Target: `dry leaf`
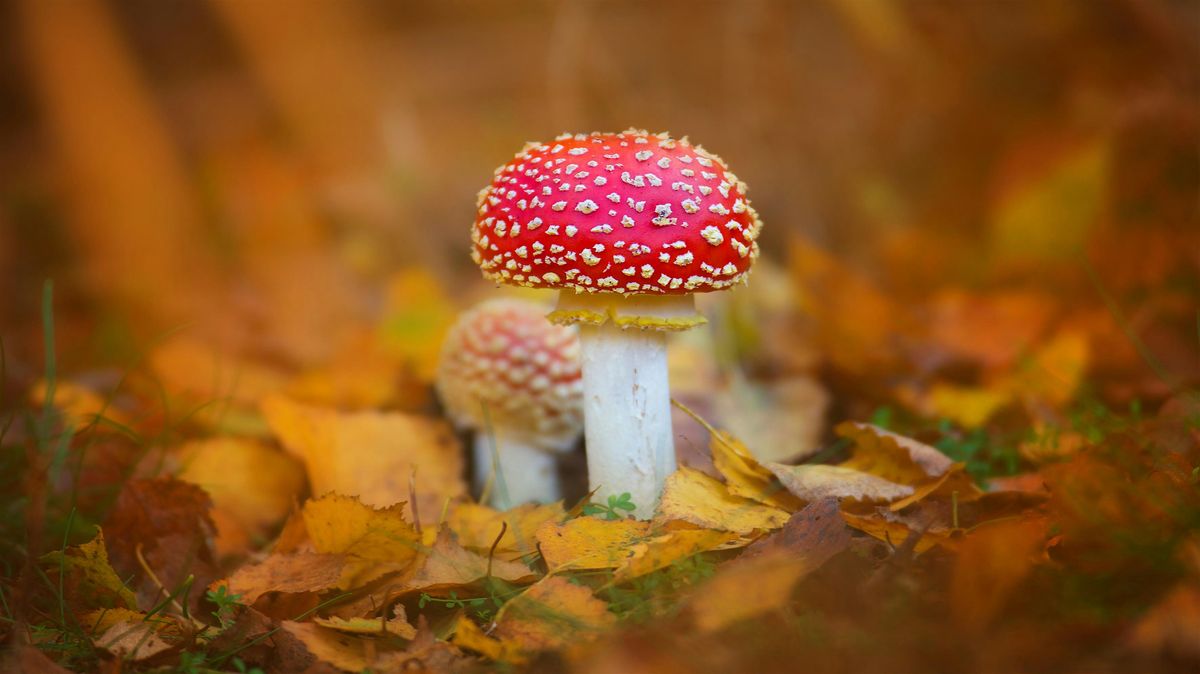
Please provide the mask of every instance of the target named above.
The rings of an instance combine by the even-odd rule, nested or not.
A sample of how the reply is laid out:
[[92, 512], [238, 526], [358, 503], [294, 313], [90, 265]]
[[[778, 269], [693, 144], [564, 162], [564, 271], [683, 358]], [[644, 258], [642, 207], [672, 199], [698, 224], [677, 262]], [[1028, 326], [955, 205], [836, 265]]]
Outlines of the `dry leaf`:
[[259, 563], [241, 566], [227, 580], [215, 582], [212, 586], [226, 585], [231, 593], [241, 595], [243, 604], [252, 605], [263, 595], [270, 592], [296, 593], [321, 591], [336, 586], [348, 561], [343, 555], [306, 552], [298, 552], [290, 554], [274, 554]]
[[289, 621], [285, 620], [280, 623], [282, 627], [303, 643], [310, 653], [317, 658], [348, 672], [360, 672], [370, 670], [389, 671], [389, 665], [401, 656], [401, 652], [380, 647], [377, 640], [344, 633], [312, 623]]
[[370, 618], [361, 617], [348, 619], [337, 617], [326, 618], [318, 617], [314, 618], [313, 622], [324, 627], [344, 633], [371, 636], [394, 636], [406, 639], [413, 639], [416, 635], [417, 631], [415, 627], [409, 623], [403, 613], [403, 608], [399, 606], [401, 615], [386, 620], [382, 617]]
[[1164, 655], [1195, 662], [1200, 661], [1200, 589], [1193, 584], [1181, 583], [1171, 590], [1142, 616], [1130, 631], [1127, 641], [1132, 648], [1145, 654], [1155, 656]]
[[172, 645], [160, 637], [152, 623], [143, 621], [119, 621], [111, 626], [104, 634], [94, 639], [95, 645], [120, 658], [136, 662], [147, 659], [172, 648]]
[[864, 471], [901, 484], [916, 484], [928, 477], [940, 476], [951, 468], [953, 461], [935, 448], [907, 437], [899, 435], [870, 424], [855, 422], [845, 422], [836, 428], [838, 434], [851, 440], [855, 443], [851, 459], [839, 465]]
[[522, 650], [533, 651], [559, 648], [590, 640], [612, 627], [617, 619], [608, 611], [606, 603], [596, 598], [588, 587], [573, 584], [562, 577], [547, 576], [505, 604], [497, 614], [495, 635], [501, 640], [516, 643]]
[[532, 581], [536, 576], [526, 565], [519, 562], [500, 559], [492, 559], [490, 565], [487, 556], [464, 548], [456, 541], [453, 533], [447, 527], [438, 532], [434, 545], [424, 554], [421, 566], [415, 575], [404, 584], [405, 591], [421, 590], [432, 591], [469, 585], [485, 578], [490, 571], [492, 577], [511, 583], [523, 583]]
[[644, 540], [650, 532], [650, 522], [635, 520], [605, 520], [593, 517], [580, 517], [560, 523], [549, 520], [539, 528], [536, 536], [539, 549], [550, 571], [616, 568], [628, 557], [632, 546]]
[[446, 523], [456, 535], [460, 544], [464, 547], [478, 551], [489, 551], [495, 542], [497, 558], [510, 560], [536, 552], [536, 532], [547, 521], [562, 521], [566, 515], [561, 503], [543, 504], [524, 504], [503, 512], [479, 504], [466, 502], [458, 504], [449, 512]]
[[[899, 519], [889, 519], [877, 516], [864, 516], [843, 511], [841, 515], [848, 525], [892, 546], [899, 547], [905, 545], [909, 537], [918, 534], [909, 525]], [[922, 532], [913, 549], [913, 554], [920, 554], [938, 545], [948, 545], [954, 541], [951, 530], [944, 527], [929, 527]]]
[[98, 529], [95, 538], [84, 544], [67, 548], [65, 552], [53, 551], [43, 556], [42, 561], [48, 565], [62, 566], [64, 571], [73, 579], [75, 598], [90, 606], [107, 606], [113, 608], [137, 609], [138, 605], [133, 592], [126, 586], [110, 564], [103, 531]]
[[655, 519], [659, 521], [680, 520], [692, 523], [702, 527], [742, 533], [747, 533], [757, 530], [765, 531], [779, 528], [787, 521], [788, 513], [780, 509], [765, 505], [752, 500], [731, 494], [723, 483], [699, 471], [682, 466], [667, 479]]
[[245, 547], [233, 545], [227, 523], [243, 528], [247, 539], [261, 537], [286, 516], [303, 491], [305, 483], [303, 469], [294, 459], [257, 441], [239, 438], [223, 437], [189, 443], [180, 448], [181, 469], [177, 475], [181, 480], [195, 484], [205, 490], [213, 500], [214, 508], [213, 516], [217, 526], [216, 548], [219, 554], [245, 552]]
[[631, 545], [627, 556], [615, 570], [613, 583], [621, 583], [666, 567], [699, 553], [724, 547], [735, 541], [741, 540], [737, 533], [707, 529], [675, 528], [665, 533]]
[[303, 509], [305, 524], [317, 552], [345, 556], [347, 560], [337, 587], [346, 589], [360, 586], [385, 574], [409, 569], [417, 558], [420, 548], [420, 536], [403, 516], [403, 503], [381, 509], [372, 508], [351, 497], [331, 494], [307, 502]]
[[87, 612], [80, 616], [80, 625], [92, 635], [99, 635], [106, 632], [117, 623], [124, 622], [134, 623], [144, 621], [147, 617], [144, 612], [132, 610], [125, 608], [105, 608]]
[[792, 494], [805, 501], [812, 502], [827, 498], [848, 498], [866, 501], [879, 501], [888, 502], [911, 495], [914, 489], [910, 486], [897, 484], [876, 476], [846, 467], [816, 464], [793, 466], [771, 463], [765, 464]]
[[755, 500], [768, 505], [787, 510], [795, 510], [803, 505], [778, 483], [771, 471], [765, 468], [739, 440], [728, 434], [706, 425], [712, 435], [710, 446], [714, 464], [719, 473], [725, 478], [728, 491], [733, 495]]
[[454, 629], [453, 644], [477, 652], [492, 660], [517, 665], [527, 663], [529, 659], [520, 645], [512, 641], [494, 638], [485, 634], [481, 628], [464, 615], [460, 615]]
[[688, 605], [698, 628], [703, 632], [719, 630], [738, 621], [779, 608], [790, 602], [793, 588], [800, 579], [815, 570], [847, 546], [850, 540], [849, 531], [839, 516], [836, 500], [826, 499], [811, 504], [792, 516], [782, 530], [758, 542], [737, 559], [721, 567], [716, 576], [697, 590]]
[[281, 397], [271, 397], [262, 402], [262, 410], [273, 431], [288, 449], [304, 461], [313, 493], [322, 494], [332, 492], [359, 497], [364, 504], [383, 507], [409, 499], [410, 481], [415, 477], [417, 507], [423, 523], [436, 523], [447, 500], [458, 498], [467, 492], [462, 478], [463, 460], [459, 443], [447, 424], [420, 416], [397, 413], [365, 412], [341, 413], [331, 410], [299, 404]]

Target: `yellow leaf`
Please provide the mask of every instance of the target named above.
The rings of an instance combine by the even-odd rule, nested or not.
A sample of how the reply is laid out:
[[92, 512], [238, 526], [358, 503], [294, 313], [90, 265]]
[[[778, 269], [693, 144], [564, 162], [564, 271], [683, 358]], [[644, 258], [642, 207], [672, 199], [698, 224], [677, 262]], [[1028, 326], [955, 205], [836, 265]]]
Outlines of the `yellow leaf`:
[[965, 472], [965, 463], [955, 463], [951, 469], [941, 476], [916, 486], [912, 494], [905, 498], [892, 503], [887, 507], [892, 511], [899, 511], [909, 506], [919, 502], [932, 495], [950, 496], [960, 503], [964, 503], [979, 499], [983, 493], [969, 474]]
[[454, 631], [453, 643], [462, 648], [473, 650], [495, 661], [504, 662], [519, 665], [528, 662], [529, 658], [518, 644], [511, 641], [498, 639], [488, 636], [472, 621], [464, 615], [460, 615]]
[[230, 437], [221, 437], [185, 444], [180, 451], [181, 469], [177, 477], [205, 489], [214, 502], [214, 518], [218, 523], [217, 549], [222, 553], [237, 553], [245, 550], [231, 549], [220, 512], [226, 515], [254, 536], [261, 537], [286, 516], [304, 489], [305, 481], [302, 467], [291, 457], [254, 440]]
[[1089, 345], [1086, 335], [1080, 332], [1064, 330], [1057, 334], [1047, 343], [1036, 350], [1028, 362], [1024, 363], [1015, 375], [1011, 384], [1014, 393], [1031, 404], [1047, 404], [1059, 409], [1072, 400], [1089, 364]]
[[501, 640], [514, 643], [527, 652], [558, 648], [593, 639], [615, 624], [615, 616], [609, 612], [605, 603], [594, 597], [587, 587], [573, 584], [562, 577], [547, 576], [504, 605], [497, 614], [495, 635]]
[[561, 523], [549, 520], [538, 529], [536, 536], [543, 558], [551, 571], [615, 568], [621, 565], [630, 552], [630, 548], [646, 538], [650, 530], [649, 522], [634, 520], [604, 520], [593, 517], [581, 517]]
[[62, 565], [65, 572], [75, 575], [79, 584], [78, 594], [83, 601], [96, 605], [120, 607], [115, 601], [119, 601], [126, 608], [137, 609], [137, 604], [134, 594], [122, 581], [110, 564], [102, 530], [97, 529], [97, 534], [91, 541], [77, 546], [67, 548], [65, 552], [53, 551], [40, 558], [47, 565]]
[[731, 494], [751, 499], [776, 507], [792, 510], [798, 509], [802, 504], [778, 484], [769, 470], [765, 469], [742, 442], [728, 433], [716, 429], [692, 411], [684, 406], [676, 403], [682, 410], [704, 426], [711, 434], [710, 448], [716, 469], [725, 478], [727, 488]]
[[[861, 516], [843, 511], [841, 515], [848, 525], [890, 545], [900, 547], [906, 543], [909, 537], [916, 534], [905, 523], [897, 520], [889, 520], [878, 517]], [[954, 541], [951, 530], [944, 528], [928, 528], [916, 542], [913, 550], [913, 554], [920, 554], [937, 545], [951, 545]]]
[[353, 634], [348, 634], [312, 623], [285, 620], [280, 622], [281, 626], [302, 642], [309, 652], [318, 659], [350, 672], [359, 672], [371, 670], [392, 671], [388, 668], [408, 658], [401, 651], [389, 650], [377, 639], [363, 638]]
[[614, 572], [613, 583], [621, 583], [666, 567], [699, 553], [720, 548], [740, 539], [737, 533], [707, 529], [692, 529], [676, 528], [666, 533], [632, 545], [627, 556]]
[[345, 589], [356, 587], [387, 573], [407, 570], [417, 557], [420, 547], [420, 535], [403, 517], [403, 503], [384, 509], [374, 509], [351, 497], [330, 494], [320, 498], [308, 501], [303, 508], [305, 524], [316, 551], [321, 553], [346, 555], [346, 563], [337, 587]]
[[[92, 390], [80, 384], [60, 379], [55, 382], [54, 399], [54, 406], [63, 412], [67, 424], [77, 428], [93, 423], [99, 416], [122, 426], [128, 426], [130, 422], [128, 416], [109, 405], [109, 401]], [[43, 406], [50, 389], [45, 379], [38, 381], [30, 392], [30, 401], [37, 406]]]
[[855, 442], [851, 458], [839, 465], [875, 475], [899, 484], [913, 485], [923, 482], [929, 477], [939, 476], [951, 468], [953, 461], [933, 447], [868, 424], [852, 422], [845, 422], [837, 426], [836, 433]]
[[455, 499], [467, 492], [461, 475], [463, 463], [461, 448], [450, 427], [443, 422], [419, 416], [399, 413], [361, 412], [346, 413], [298, 404], [282, 397], [272, 397], [263, 402], [262, 409], [273, 431], [288, 449], [304, 461], [313, 494], [333, 492], [359, 497], [366, 504], [383, 507], [409, 499], [410, 481], [415, 476], [417, 507], [423, 523], [436, 523], [447, 499]]
[[913, 487], [894, 483], [880, 477], [842, 466], [822, 465], [818, 464], [790, 466], [770, 462], [767, 466], [775, 474], [789, 491], [799, 498], [810, 502], [829, 497], [857, 499], [863, 501], [891, 501], [911, 495]]
[[313, 622], [324, 627], [345, 633], [372, 636], [396, 636], [406, 639], [413, 639], [416, 635], [416, 628], [408, 622], [404, 614], [403, 607], [398, 605], [399, 613], [396, 617], [386, 620], [382, 617], [370, 618], [358, 617], [349, 619], [338, 617], [325, 618], [319, 617], [314, 618]]
[[80, 625], [93, 635], [105, 634], [112, 626], [122, 622], [133, 623], [144, 621], [147, 617], [145, 613], [124, 608], [107, 608], [90, 611], [80, 616]]
[[948, 419], [967, 429], [979, 428], [989, 420], [997, 412], [1012, 402], [1013, 398], [1012, 392], [1008, 387], [990, 388], [957, 385], [939, 382], [931, 387], [924, 402], [918, 404], [922, 412], [930, 416]]
[[476, 503], [460, 503], [451, 510], [447, 518], [447, 524], [457, 536], [459, 543], [465, 547], [479, 551], [489, 551], [503, 530], [503, 535], [496, 546], [497, 557], [503, 559], [512, 559], [536, 552], [536, 532], [545, 522], [562, 520], [566, 515], [561, 503], [545, 504], [524, 504], [503, 512]]
[[788, 518], [788, 513], [780, 509], [732, 494], [723, 483], [695, 469], [683, 467], [668, 477], [655, 519], [659, 521], [680, 520], [692, 523], [702, 527], [744, 533], [756, 530], [769, 530], [781, 527]]

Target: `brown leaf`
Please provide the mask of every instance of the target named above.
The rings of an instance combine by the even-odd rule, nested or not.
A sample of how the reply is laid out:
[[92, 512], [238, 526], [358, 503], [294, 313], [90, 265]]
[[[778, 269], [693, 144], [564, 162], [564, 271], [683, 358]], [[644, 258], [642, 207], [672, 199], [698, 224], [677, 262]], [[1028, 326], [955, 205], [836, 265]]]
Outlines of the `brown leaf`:
[[817, 569], [830, 558], [845, 548], [850, 540], [849, 531], [838, 515], [838, 505], [835, 499], [826, 499], [811, 504], [791, 517], [782, 530], [755, 544], [737, 559], [721, 567], [716, 576], [696, 591], [688, 605], [697, 626], [702, 632], [715, 631], [744, 619], [780, 608], [790, 602], [793, 588], [800, 579]]
[[1126, 640], [1133, 649], [1152, 656], [1167, 656], [1200, 663], [1200, 589], [1193, 584], [1181, 583], [1170, 591], [1141, 617], [1131, 630]]
[[242, 566], [225, 581], [218, 581], [212, 586], [227, 585], [230, 592], [242, 595], [242, 603], [252, 605], [264, 594], [272, 592], [294, 593], [322, 591], [336, 585], [342, 576], [347, 560], [342, 554], [323, 554], [305, 551], [291, 554], [274, 554], [257, 564], [249, 564]]
[[836, 433], [855, 442], [851, 459], [840, 465], [861, 470], [901, 484], [916, 484], [928, 477], [940, 476], [951, 468], [953, 461], [935, 448], [912, 439], [885, 430], [870, 424], [855, 422], [845, 422], [837, 426]]
[[20, 644], [15, 644], [5, 649], [4, 655], [0, 656], [0, 671], [12, 674], [71, 674], [68, 670], [59, 665], [33, 646]]
[[490, 570], [491, 576], [511, 583], [529, 583], [537, 576], [524, 563], [493, 558], [490, 565], [487, 556], [466, 549], [459, 545], [450, 529], [444, 528], [439, 531], [435, 543], [423, 556], [423, 563], [415, 575], [404, 584], [405, 591], [422, 590], [432, 591], [469, 585], [485, 578]]
[[98, 606], [112, 608], [137, 609], [137, 601], [133, 593], [122, 581], [110, 564], [103, 531], [98, 529], [95, 539], [83, 544], [67, 548], [65, 552], [53, 551], [43, 556], [42, 561], [49, 566], [61, 566], [71, 580], [71, 598], [88, 606]]
[[951, 580], [951, 606], [957, 624], [969, 631], [982, 631], [1001, 610], [1011, 594], [1030, 572], [1037, 560], [1046, 536], [1047, 524], [1043, 518], [1027, 518], [1020, 520], [1003, 520], [982, 525], [968, 533], [957, 547], [954, 569]]
[[841, 515], [848, 525], [895, 547], [900, 547], [906, 544], [910, 536], [920, 535], [913, 549], [913, 554], [920, 554], [938, 545], [951, 545], [956, 542], [951, 529], [943, 526], [918, 526], [907, 521], [901, 516], [889, 514], [877, 514], [873, 516], [866, 516], [843, 511]]

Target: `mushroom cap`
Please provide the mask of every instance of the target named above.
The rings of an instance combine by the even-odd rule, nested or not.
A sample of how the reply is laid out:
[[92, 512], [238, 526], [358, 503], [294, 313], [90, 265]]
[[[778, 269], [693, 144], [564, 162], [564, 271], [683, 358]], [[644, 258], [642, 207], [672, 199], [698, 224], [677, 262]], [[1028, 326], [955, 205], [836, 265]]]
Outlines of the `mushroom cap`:
[[436, 387], [449, 416], [460, 427], [483, 430], [490, 424], [496, 429], [531, 446], [550, 451], [569, 449], [582, 429], [583, 419], [581, 393], [582, 387], [577, 330], [552, 324], [545, 318], [546, 310], [540, 305], [520, 300], [498, 299], [482, 303], [464, 313], [451, 328], [443, 345], [436, 380]]
[[489, 280], [520, 286], [626, 294], [684, 294], [721, 290], [743, 281], [758, 253], [757, 239], [762, 224], [745, 196], [746, 187], [717, 156], [683, 139], [631, 129], [619, 134], [562, 135], [551, 143], [529, 143], [513, 160], [497, 169], [492, 183], [479, 193], [476, 221], [473, 228], [473, 258]]

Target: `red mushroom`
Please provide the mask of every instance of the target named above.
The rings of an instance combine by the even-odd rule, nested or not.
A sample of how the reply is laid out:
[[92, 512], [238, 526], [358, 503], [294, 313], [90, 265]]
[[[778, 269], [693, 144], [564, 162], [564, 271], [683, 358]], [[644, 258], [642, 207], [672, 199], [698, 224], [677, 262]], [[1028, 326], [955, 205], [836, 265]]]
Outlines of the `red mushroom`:
[[457, 425], [474, 430], [475, 487], [479, 491], [494, 476], [491, 503], [505, 509], [527, 501], [552, 502], [561, 498], [555, 454], [571, 448], [579, 437], [582, 425], [579, 341], [575, 330], [546, 322], [544, 306], [528, 302], [504, 299], [485, 302], [463, 314], [451, 329], [443, 345], [436, 381], [437, 390], [450, 417]]
[[528, 287], [561, 289], [557, 308], [548, 318], [557, 324], [581, 324], [585, 429], [590, 484], [602, 497], [630, 491], [640, 516], [650, 513], [675, 462], [670, 420], [665, 331], [684, 330], [705, 322], [696, 311], [692, 293], [718, 291], [743, 282], [758, 253], [757, 237], [762, 225], [745, 196], [746, 187], [718, 157], [688, 142], [632, 129], [618, 134], [563, 135], [550, 143], [529, 144], [513, 160], [497, 169], [492, 183], [480, 193], [473, 235], [473, 257], [489, 280]]

